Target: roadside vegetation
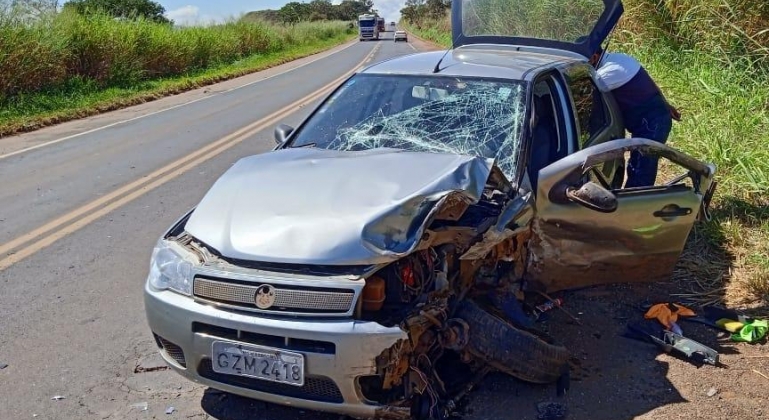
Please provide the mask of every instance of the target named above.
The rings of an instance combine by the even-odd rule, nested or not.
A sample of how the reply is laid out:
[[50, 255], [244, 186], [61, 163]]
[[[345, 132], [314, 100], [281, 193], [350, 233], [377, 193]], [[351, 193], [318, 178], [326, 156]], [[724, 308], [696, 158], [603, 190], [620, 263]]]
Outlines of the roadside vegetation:
[[[32, 16], [7, 10], [0, 10], [0, 136], [41, 127], [45, 125], [142, 102], [266, 68], [324, 50], [353, 38], [355, 34], [348, 21], [332, 21], [299, 22], [286, 24], [254, 19], [235, 21], [209, 26], [182, 27], [154, 16], [130, 15], [117, 16], [109, 11], [86, 8], [80, 9], [66, 4], [61, 12], [51, 11]], [[71, 2], [82, 5], [83, 1]]]
[[243, 20], [264, 20], [273, 22], [292, 23], [304, 21], [335, 20], [346, 21], [356, 21], [359, 15], [373, 12], [374, 4], [373, 0], [344, 0], [335, 5], [329, 0], [312, 0], [310, 1], [292, 1], [287, 3], [279, 9], [269, 9], [250, 12], [243, 16]]
[[[683, 121], [675, 124], [669, 144], [694, 156], [718, 165], [717, 179], [719, 184], [714, 200], [713, 220], [697, 228], [693, 233], [675, 276], [692, 288], [680, 297], [703, 303], [719, 302], [767, 311], [769, 300], [769, 142], [769, 2], [742, 0], [623, 0], [626, 12], [609, 45], [609, 50], [625, 52], [637, 57], [648, 69], [670, 100], [682, 110]], [[409, 0], [402, 12], [401, 24], [418, 36], [447, 47], [451, 45], [450, 21], [446, 15], [448, 2], [441, 0]], [[526, 10], [527, 18], [519, 22], [514, 18], [493, 22], [489, 25], [505, 32], [517, 24], [524, 25], [531, 22], [552, 3], [563, 3], [553, 0], [535, 0]], [[482, 0], [493, 9], [493, 16], [521, 16], [505, 12], [506, 2], [499, 0]], [[551, 16], [552, 29], [574, 27], [554, 17], [576, 16], [565, 13]], [[596, 0], [581, 0], [570, 4], [589, 8]], [[524, 26], [525, 31], [546, 30]]]

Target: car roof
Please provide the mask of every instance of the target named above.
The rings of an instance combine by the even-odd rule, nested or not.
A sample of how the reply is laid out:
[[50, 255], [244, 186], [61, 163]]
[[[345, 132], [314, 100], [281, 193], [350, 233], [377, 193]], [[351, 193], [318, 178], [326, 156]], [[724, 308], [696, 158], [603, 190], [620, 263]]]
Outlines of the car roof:
[[391, 74], [420, 75], [433, 74], [437, 64], [440, 62], [438, 75], [444, 75], [470, 77], [489, 77], [518, 80], [530, 80], [543, 70], [557, 66], [561, 64], [585, 61], [584, 57], [574, 53], [544, 48], [507, 46], [503, 45], [472, 45], [458, 48], [448, 51], [441, 51], [423, 52], [395, 58], [372, 65], [360, 72], [366, 74]]

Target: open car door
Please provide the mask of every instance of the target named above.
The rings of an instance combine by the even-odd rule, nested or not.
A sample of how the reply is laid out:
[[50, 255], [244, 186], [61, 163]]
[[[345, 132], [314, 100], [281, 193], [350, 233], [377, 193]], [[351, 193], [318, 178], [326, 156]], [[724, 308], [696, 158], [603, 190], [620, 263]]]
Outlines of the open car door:
[[454, 47], [473, 44], [501, 44], [553, 48], [571, 51], [589, 58], [609, 35], [618, 22], [624, 10], [621, 0], [562, 0], [555, 2], [544, 2], [540, 0], [452, 0], [452, 37]]
[[[656, 281], [669, 279], [695, 221], [699, 218], [707, 218], [707, 208], [715, 188], [714, 180], [715, 166], [701, 162], [663, 144], [646, 139], [618, 139], [592, 146], [553, 163], [540, 171], [536, 201], [537, 210], [533, 222], [534, 235], [531, 242], [527, 278], [530, 289], [550, 292], [610, 283]], [[661, 172], [675, 171], [676, 176], [663, 183], [647, 187], [611, 189], [600, 176], [592, 176], [606, 162], [623, 157], [634, 150], [659, 156]]]

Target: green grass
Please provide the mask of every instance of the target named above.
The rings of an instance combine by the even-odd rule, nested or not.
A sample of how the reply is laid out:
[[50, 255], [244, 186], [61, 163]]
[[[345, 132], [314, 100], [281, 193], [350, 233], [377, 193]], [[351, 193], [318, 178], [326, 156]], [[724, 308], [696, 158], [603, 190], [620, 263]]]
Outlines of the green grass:
[[[692, 48], [699, 42], [690, 33], [684, 46], [664, 36], [663, 31], [632, 31], [639, 23], [637, 14], [626, 21], [609, 49], [626, 52], [638, 58], [652, 75], [672, 102], [683, 110], [683, 121], [674, 125], [669, 144], [695, 157], [716, 164], [719, 185], [713, 202], [715, 219], [696, 228], [682, 257], [676, 277], [691, 286], [693, 296], [703, 301], [749, 306], [766, 306], [769, 299], [769, 112], [769, 74], [760, 61], [744, 59], [748, 53], [733, 57], [722, 55], [723, 49]], [[447, 48], [451, 43], [448, 21], [424, 21], [405, 26], [417, 35]], [[749, 53], [759, 58], [764, 50], [757, 47]], [[646, 0], [626, 1], [632, 6]], [[745, 47], [735, 43], [737, 49]]]
[[84, 17], [72, 14], [60, 14], [34, 22], [24, 22], [0, 15], [0, 136], [41, 127], [45, 125], [138, 103], [256, 71], [321, 51], [352, 39], [355, 35], [344, 22], [322, 22], [282, 25], [259, 22], [233, 22], [207, 27], [190, 27], [178, 28], [146, 21], [117, 21], [105, 16]]

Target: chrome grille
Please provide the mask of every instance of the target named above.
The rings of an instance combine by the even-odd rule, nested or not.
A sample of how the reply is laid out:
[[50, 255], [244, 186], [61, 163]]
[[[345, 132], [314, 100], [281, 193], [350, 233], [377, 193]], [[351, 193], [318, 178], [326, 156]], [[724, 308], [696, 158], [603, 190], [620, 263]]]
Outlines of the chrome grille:
[[[283, 312], [293, 310], [297, 310], [301, 312], [348, 312], [354, 300], [354, 290], [324, 291], [309, 289], [293, 289], [283, 288], [279, 285], [272, 285], [275, 289], [275, 303], [265, 311]], [[255, 302], [255, 295], [261, 284], [248, 285], [237, 283], [197, 277], [194, 281], [194, 295], [200, 298], [242, 307], [257, 309]]]

